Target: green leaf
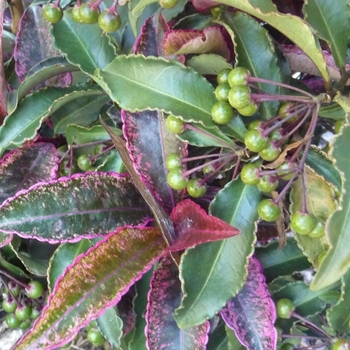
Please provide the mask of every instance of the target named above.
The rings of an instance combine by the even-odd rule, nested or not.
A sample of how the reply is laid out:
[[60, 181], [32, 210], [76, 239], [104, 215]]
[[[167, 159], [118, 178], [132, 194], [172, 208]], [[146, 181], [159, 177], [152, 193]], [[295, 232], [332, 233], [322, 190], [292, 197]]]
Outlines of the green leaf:
[[325, 81], [329, 84], [330, 78], [327, 70], [327, 66], [318, 42], [314, 35], [311, 27], [304, 21], [300, 18], [296, 16], [288, 14], [279, 13], [271, 0], [256, 1], [250, 0], [215, 0], [219, 3], [222, 3], [236, 8], [262, 20], [270, 25], [279, 31], [297, 45], [307, 54], [317, 67]]
[[96, 68], [103, 68], [115, 58], [116, 54], [115, 49], [111, 43], [110, 36], [103, 33], [98, 24], [85, 24], [74, 21], [71, 15], [72, 8], [65, 10], [62, 20], [55, 24], [52, 28], [52, 34], [54, 38], [54, 46], [67, 56], [66, 57], [69, 62], [79, 67], [84, 72], [88, 74], [93, 74]]
[[89, 173], [84, 175], [77, 174], [70, 178], [63, 178], [47, 183], [39, 183], [28, 190], [19, 192], [16, 196], [5, 202], [0, 208], [0, 232], [15, 233], [26, 238], [34, 238], [44, 241], [54, 242], [75, 241], [84, 238], [99, 236], [104, 236], [114, 231], [120, 226], [128, 224], [133, 225], [142, 224], [149, 216], [148, 207], [138, 192], [132, 184], [129, 177], [111, 173]]
[[0, 128], [0, 155], [4, 152], [7, 147], [19, 147], [26, 141], [33, 139], [44, 120], [53, 112], [65, 104], [77, 98], [84, 96], [96, 96], [103, 95], [103, 92], [95, 88], [90, 90], [91, 84], [85, 84], [78, 86], [73, 86], [66, 88], [57, 88], [49, 87], [36, 92], [22, 100], [17, 109], [12, 114], [7, 116], [3, 124]]
[[319, 116], [322, 117], [335, 120], [339, 120], [344, 119], [345, 115], [344, 109], [337, 103], [333, 103], [335, 104], [325, 105], [327, 106], [321, 106], [319, 110]]
[[255, 234], [256, 227], [254, 222], [258, 219], [257, 206], [260, 200], [260, 193], [256, 187], [244, 185], [239, 178], [228, 183], [217, 195], [210, 207], [210, 213], [242, 231], [239, 235], [217, 242], [202, 244], [192, 249], [188, 249], [182, 256], [180, 267], [180, 276], [184, 296], [180, 306], [175, 313], [175, 318], [180, 328], [185, 328], [201, 324], [208, 318], [212, 317], [224, 307], [227, 301], [236, 295], [241, 288], [246, 278], [248, 261], [253, 252], [253, 246], [256, 239]]
[[[252, 76], [267, 79], [278, 82], [282, 82], [282, 76], [279, 67], [277, 54], [273, 42], [266, 29], [261, 26], [258, 22], [249, 16], [240, 12], [234, 14], [230, 13], [225, 13], [222, 18], [222, 23], [230, 34], [235, 45], [236, 61], [236, 65], [245, 67], [249, 70]], [[259, 111], [263, 120], [267, 120], [273, 118], [276, 114], [279, 104], [274, 102], [260, 104]], [[259, 88], [270, 94], [281, 94], [281, 88], [275, 85], [258, 83]]]
[[187, 122], [193, 122], [201, 123], [207, 127], [216, 127], [210, 116], [212, 107], [216, 101], [213, 87], [210, 83], [191, 68], [186, 67], [177, 61], [167, 61], [162, 58], [146, 57], [139, 55], [131, 55], [129, 56], [119, 56], [115, 58], [113, 62], [103, 69], [97, 70], [95, 79], [101, 86], [121, 108], [133, 112], [149, 109], [154, 110], [160, 110], [178, 117]]
[[54, 286], [59, 277], [63, 274], [64, 270], [71, 264], [72, 264], [75, 258], [79, 255], [86, 252], [92, 245], [91, 241], [87, 239], [83, 239], [78, 242], [74, 243], [64, 243], [59, 246], [53, 255], [50, 260], [48, 274], [48, 287], [50, 291], [50, 295], [52, 293]]
[[283, 249], [279, 249], [278, 242], [274, 242], [265, 247], [256, 248], [255, 251], [256, 256], [262, 264], [265, 277], [266, 277], [267, 281], [271, 281], [277, 277], [284, 275], [292, 274], [295, 272], [304, 270], [310, 268], [310, 263], [309, 263], [300, 249], [297, 245], [296, 241], [292, 239], [288, 239], [286, 244]]
[[341, 278], [341, 295], [339, 300], [337, 304], [331, 308], [327, 309], [326, 316], [327, 314], [327, 320], [332, 329], [338, 333], [349, 333], [350, 309], [350, 270]]
[[77, 98], [67, 103], [52, 114], [51, 119], [54, 126], [54, 134], [63, 134], [69, 124], [77, 124], [83, 126], [87, 126], [96, 121], [99, 115], [101, 108], [106, 102], [110, 100], [107, 94], [100, 94], [94, 97], [82, 95], [80, 98]]
[[217, 75], [221, 70], [226, 69], [232, 69], [232, 64], [228, 63], [226, 59], [219, 55], [213, 54], [201, 54], [193, 57], [187, 61], [186, 60], [186, 65], [196, 70], [199, 74], [204, 75]]
[[35, 325], [21, 340], [16, 346], [16, 350], [25, 350], [56, 347], [66, 343], [75, 335], [78, 330], [100, 315], [104, 310], [116, 304], [129, 287], [147, 271], [158, 257], [163, 254], [166, 247], [158, 229], [152, 228], [126, 228], [111, 234], [75, 261], [65, 273], [56, 285], [54, 292], [50, 296], [43, 315], [36, 321]]
[[343, 33], [348, 33], [350, 28], [350, 23], [349, 19], [350, 11], [348, 0], [338, 0], [335, 7], [333, 2], [325, 0], [309, 0], [304, 4], [303, 11], [305, 16], [305, 20], [312, 26], [318, 36], [323, 39], [329, 44], [336, 64], [341, 70], [345, 71], [348, 37]]
[[233, 330], [226, 326], [226, 331], [228, 339], [228, 350], [246, 350], [246, 347], [242, 345], [240, 341], [238, 339], [234, 331], [235, 330]]
[[330, 217], [326, 224], [326, 231], [329, 239], [330, 247], [317, 272], [310, 286], [311, 290], [319, 290], [328, 286], [341, 278], [348, 270], [350, 266], [350, 251], [347, 249], [350, 238], [350, 192], [346, 189], [349, 187], [350, 173], [350, 160], [348, 156], [348, 151], [350, 148], [350, 127], [347, 123], [342, 129], [342, 133], [335, 138], [331, 151], [331, 155], [334, 159], [335, 166], [339, 171], [342, 178], [342, 196], [336, 211]]

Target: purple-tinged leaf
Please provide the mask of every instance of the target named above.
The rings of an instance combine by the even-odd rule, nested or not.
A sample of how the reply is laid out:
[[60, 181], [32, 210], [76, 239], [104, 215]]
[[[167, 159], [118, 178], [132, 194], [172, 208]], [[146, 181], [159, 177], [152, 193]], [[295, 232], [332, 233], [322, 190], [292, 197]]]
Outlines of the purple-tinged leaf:
[[5, 201], [0, 208], [0, 232], [17, 234], [22, 237], [35, 239], [52, 243], [59, 242], [73, 242], [87, 237], [104, 236], [124, 225], [139, 225], [145, 222], [150, 216], [148, 207], [136, 189], [132, 184], [130, 178], [116, 173], [89, 173], [84, 175], [80, 174], [74, 175], [70, 178], [64, 178], [46, 183], [40, 183], [18, 193], [13, 197]]
[[123, 334], [125, 335], [127, 334], [134, 328], [136, 320], [136, 316], [137, 316], [134, 309], [134, 302], [137, 295], [136, 288], [134, 284], [129, 290], [121, 299], [118, 303], [117, 308], [118, 306], [118, 314], [121, 319], [122, 319], [123, 323]]
[[52, 349], [60, 346], [71, 340], [80, 329], [99, 316], [108, 308], [116, 304], [129, 288], [138, 279], [150, 268], [156, 259], [164, 253], [166, 246], [158, 228], [130, 228], [121, 228], [121, 229], [108, 235], [105, 240], [99, 242], [84, 255], [80, 255], [57, 282], [54, 290], [50, 297], [41, 317], [36, 321], [33, 327], [21, 340], [15, 349], [22, 350]]
[[220, 4], [212, 0], [191, 0], [192, 3], [196, 10], [200, 12], [204, 12], [209, 10], [210, 8], [215, 6], [220, 5]]
[[226, 41], [221, 28], [212, 26], [204, 29], [205, 30], [185, 30], [181, 29], [168, 31], [164, 38], [163, 45], [163, 50], [164, 56], [178, 55], [183, 54], [193, 54], [210, 53], [217, 54], [224, 57], [228, 60], [230, 59], [231, 53], [228, 42]]
[[16, 149], [5, 155], [3, 159], [0, 162], [0, 203], [3, 203], [6, 199], [15, 195], [20, 190], [28, 189], [31, 186], [39, 182], [52, 180], [57, 177], [58, 161], [58, 156], [55, 146], [49, 143], [37, 143], [20, 149]]
[[262, 350], [272, 350], [276, 349], [277, 335], [274, 326], [274, 322], [276, 318], [275, 306], [267, 287], [260, 263], [256, 258], [252, 257], [249, 263], [247, 280], [241, 291], [227, 303], [226, 307], [222, 309], [221, 314], [227, 325], [235, 331], [237, 337], [244, 346], [249, 350], [261, 349]]
[[162, 55], [162, 43], [165, 32], [170, 29], [164, 18], [161, 13], [159, 13], [147, 19], [141, 29], [141, 32], [136, 41], [134, 47], [134, 54], [142, 54], [146, 56], [155, 56], [157, 57]]
[[1, 37], [0, 46], [0, 124], [2, 124], [4, 118], [7, 114], [7, 103], [8, 89], [4, 68], [4, 49], [3, 34], [4, 30], [3, 26], [4, 22], [4, 15], [6, 7], [6, 2], [1, 0], [0, 5], [0, 39]]
[[162, 205], [167, 212], [170, 213], [182, 196], [184, 192], [175, 191], [168, 185], [167, 178], [168, 171], [165, 166], [166, 157], [170, 154], [175, 153], [179, 153], [182, 157], [186, 155], [186, 145], [180, 141], [167, 129], [161, 112], [155, 111], [145, 111], [137, 113], [130, 113], [123, 110], [122, 117], [124, 123], [123, 130], [130, 156], [133, 161], [135, 170], [141, 175], [142, 180], [155, 197]]
[[[21, 19], [19, 26], [19, 31], [16, 37], [16, 43], [14, 55], [16, 72], [20, 79], [23, 80], [28, 71], [36, 64], [48, 58], [60, 56], [62, 55], [53, 47], [53, 40], [50, 33], [51, 24], [44, 18], [41, 6], [30, 6], [25, 11]], [[47, 85], [52, 85], [64, 87], [71, 85], [71, 74], [67, 73], [59, 76], [48, 81]]]
[[11, 234], [5, 234], [1, 232], [0, 233], [0, 248], [5, 246], [9, 244], [12, 240], [13, 239], [13, 235]]
[[169, 251], [175, 251], [182, 250], [196, 246], [196, 245], [228, 238], [237, 235], [240, 231], [224, 221], [214, 216], [208, 214], [197, 204], [190, 200], [185, 200], [177, 204], [171, 214], [171, 218], [175, 226], [175, 231], [177, 238], [173, 244], [169, 247]]
[[181, 297], [181, 286], [178, 269], [171, 258], [168, 256], [162, 260], [159, 266], [153, 275], [151, 282], [151, 289], [148, 296], [149, 303], [148, 304], [146, 316], [147, 325], [146, 329], [147, 343], [148, 350], [159, 350], [163, 349], [172, 350], [205, 350], [208, 339], [209, 323], [208, 321], [201, 325], [181, 330], [174, 319], [173, 315], [176, 308], [180, 305]]

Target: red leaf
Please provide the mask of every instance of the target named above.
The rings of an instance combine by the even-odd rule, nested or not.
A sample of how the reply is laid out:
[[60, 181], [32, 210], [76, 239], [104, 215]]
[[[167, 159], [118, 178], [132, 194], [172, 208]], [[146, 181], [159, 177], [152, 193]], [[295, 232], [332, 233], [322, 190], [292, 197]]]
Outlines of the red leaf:
[[175, 231], [178, 237], [173, 244], [169, 247], [169, 251], [176, 251], [185, 249], [204, 243], [228, 238], [238, 234], [241, 231], [218, 218], [208, 214], [198, 205], [190, 200], [184, 200], [177, 205], [173, 210], [171, 214], [171, 218], [175, 226]]

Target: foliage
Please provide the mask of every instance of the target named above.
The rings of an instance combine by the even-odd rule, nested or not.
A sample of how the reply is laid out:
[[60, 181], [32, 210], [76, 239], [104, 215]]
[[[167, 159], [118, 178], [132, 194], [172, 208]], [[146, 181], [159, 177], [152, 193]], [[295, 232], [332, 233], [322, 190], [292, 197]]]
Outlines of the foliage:
[[[27, 329], [13, 349], [54, 349], [70, 343], [82, 328], [88, 330], [88, 339], [97, 346], [106, 341], [115, 349], [268, 350], [290, 347], [313, 349], [344, 343], [350, 338], [349, 319], [350, 272], [349, 227], [350, 136], [349, 63], [348, 35], [350, 26], [348, 1], [338, 0], [336, 5], [326, 0], [291, 1], [269, 0], [124, 0], [87, 2], [59, 0], [50, 5], [34, 2], [24, 9], [21, 0], [1, 4], [0, 141], [0, 271], [3, 309], [7, 312], [6, 322], [10, 328]], [[288, 312], [276, 317], [276, 302], [288, 302]], [[305, 270], [312, 274], [312, 280], [304, 280]]]

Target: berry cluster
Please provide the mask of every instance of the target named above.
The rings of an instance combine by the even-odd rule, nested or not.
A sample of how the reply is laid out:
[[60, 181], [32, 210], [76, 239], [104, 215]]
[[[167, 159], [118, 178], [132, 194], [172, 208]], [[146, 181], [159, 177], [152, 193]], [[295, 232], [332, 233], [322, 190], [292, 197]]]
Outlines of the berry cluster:
[[44, 286], [38, 281], [34, 280], [26, 284], [19, 281], [10, 280], [7, 285], [3, 293], [2, 308], [7, 313], [6, 320], [6, 324], [11, 328], [18, 328], [24, 330], [30, 327], [32, 321], [38, 318], [41, 313], [42, 306], [38, 299], [42, 297], [44, 293]]

